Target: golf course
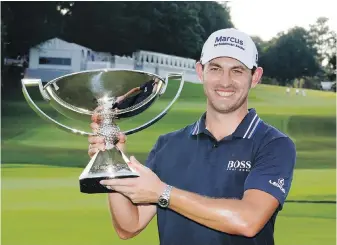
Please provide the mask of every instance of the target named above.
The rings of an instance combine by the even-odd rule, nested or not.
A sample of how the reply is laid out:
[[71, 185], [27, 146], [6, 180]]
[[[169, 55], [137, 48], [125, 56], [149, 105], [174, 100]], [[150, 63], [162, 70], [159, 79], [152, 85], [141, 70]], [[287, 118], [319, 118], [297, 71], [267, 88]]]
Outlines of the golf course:
[[[84, 194], [79, 191], [79, 176], [90, 160], [87, 154], [88, 144], [87, 137], [72, 134], [61, 130], [40, 118], [29, 106], [20, 91], [12, 91], [19, 95], [12, 99], [2, 100], [1, 143], [1, 189], [2, 195], [1, 216], [1, 244], [6, 245], [125, 245], [133, 244], [146, 245], [155, 245], [159, 243], [155, 218], [141, 234], [131, 240], [120, 240], [113, 229], [106, 194]], [[292, 187], [283, 210], [279, 213], [275, 226], [275, 237], [276, 245], [336, 245], [335, 230], [336, 232], [336, 94], [332, 92], [306, 90], [306, 96], [296, 95], [293, 90], [288, 96], [284, 87], [261, 84], [251, 90], [249, 97], [249, 107], [255, 107], [261, 119], [286, 133], [294, 140], [297, 150], [297, 160]], [[160, 135], [179, 129], [196, 121], [205, 110], [206, 102], [201, 85], [186, 82], [180, 97], [165, 117], [150, 127], [140, 132], [128, 136], [127, 154], [135, 156], [140, 162], [144, 163], [149, 152]], [[170, 85], [163, 97], [145, 112], [131, 120], [122, 121], [120, 126], [123, 130], [134, 128], [148, 121], [158, 114], [168, 105], [178, 86], [178, 81], [170, 81]], [[44, 102], [34, 88], [29, 88], [32, 96], [46, 113], [64, 124], [81, 129], [89, 130], [90, 121], [86, 124], [70, 120], [57, 113]]]

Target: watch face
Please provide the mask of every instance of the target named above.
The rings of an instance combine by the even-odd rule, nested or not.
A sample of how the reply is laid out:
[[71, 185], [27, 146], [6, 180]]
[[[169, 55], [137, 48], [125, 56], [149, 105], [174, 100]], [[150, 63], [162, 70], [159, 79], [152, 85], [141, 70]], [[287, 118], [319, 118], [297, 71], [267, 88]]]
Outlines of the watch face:
[[162, 198], [159, 200], [159, 205], [162, 207], [167, 207], [168, 203], [168, 201], [166, 199]]

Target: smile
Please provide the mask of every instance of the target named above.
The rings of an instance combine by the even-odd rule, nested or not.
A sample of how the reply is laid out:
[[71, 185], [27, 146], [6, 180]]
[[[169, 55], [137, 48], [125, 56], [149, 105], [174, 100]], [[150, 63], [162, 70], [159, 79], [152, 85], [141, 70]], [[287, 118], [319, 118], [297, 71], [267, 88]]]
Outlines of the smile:
[[235, 92], [231, 91], [221, 91], [217, 90], [215, 91], [219, 96], [224, 97], [228, 97], [232, 96]]

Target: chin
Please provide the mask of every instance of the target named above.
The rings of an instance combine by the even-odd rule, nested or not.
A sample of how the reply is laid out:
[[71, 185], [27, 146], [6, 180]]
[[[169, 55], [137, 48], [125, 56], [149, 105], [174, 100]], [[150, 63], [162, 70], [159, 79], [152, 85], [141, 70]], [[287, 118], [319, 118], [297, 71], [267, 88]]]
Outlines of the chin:
[[235, 107], [224, 107], [226, 108], [222, 107], [217, 107], [219, 108], [214, 108], [217, 112], [222, 113], [230, 113], [237, 110], [239, 108]]
[[232, 102], [231, 104], [230, 102], [228, 103], [221, 102], [215, 103], [211, 103], [212, 108], [216, 111], [222, 113], [230, 113], [235, 111], [239, 109], [244, 104], [244, 100], [242, 101], [238, 101], [234, 103]]

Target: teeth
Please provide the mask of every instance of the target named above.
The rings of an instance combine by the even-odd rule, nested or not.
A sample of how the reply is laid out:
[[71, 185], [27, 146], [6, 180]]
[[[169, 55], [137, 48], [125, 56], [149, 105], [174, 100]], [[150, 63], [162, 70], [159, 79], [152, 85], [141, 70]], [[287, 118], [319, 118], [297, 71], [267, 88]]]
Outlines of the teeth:
[[234, 94], [234, 92], [230, 92], [220, 91], [216, 91], [217, 94], [223, 97], [228, 97]]

